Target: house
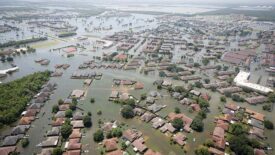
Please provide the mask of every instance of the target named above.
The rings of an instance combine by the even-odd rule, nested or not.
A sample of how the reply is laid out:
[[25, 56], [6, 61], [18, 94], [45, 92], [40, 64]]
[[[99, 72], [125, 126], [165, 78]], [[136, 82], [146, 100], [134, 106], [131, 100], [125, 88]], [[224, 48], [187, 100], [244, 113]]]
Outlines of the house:
[[211, 154], [216, 155], [224, 155], [225, 153], [224, 152], [212, 147], [211, 146], [208, 150]]
[[21, 117], [21, 119], [19, 121], [19, 125], [30, 125], [31, 123], [35, 118], [33, 117]]
[[199, 104], [191, 104], [190, 107], [191, 107], [193, 111], [199, 112], [201, 109]]
[[260, 149], [254, 149], [254, 155], [266, 155], [265, 151]]
[[84, 128], [84, 125], [82, 120], [75, 120], [71, 121], [71, 123], [72, 127], [73, 125], [73, 128]]
[[65, 111], [59, 111], [55, 114], [55, 118], [65, 118]]
[[164, 105], [159, 105], [155, 103], [147, 107], [148, 110], [154, 113], [155, 113], [159, 111], [166, 106]]
[[41, 145], [43, 147], [56, 147], [58, 143], [59, 139], [59, 136], [50, 136], [52, 137], [47, 137], [47, 139], [42, 142]]
[[213, 132], [212, 138], [215, 146], [220, 149], [223, 149], [224, 151], [225, 147], [225, 141], [224, 136], [225, 138], [225, 132], [223, 128], [219, 127], [215, 127], [214, 131]]
[[155, 98], [150, 96], [146, 98], [146, 103], [149, 104], [153, 104], [155, 102]]
[[104, 132], [108, 132], [112, 130], [113, 128], [117, 128], [117, 126], [116, 121], [114, 122], [106, 122], [101, 126], [103, 127], [101, 127]]
[[135, 115], [140, 116], [144, 114], [145, 112], [146, 111], [140, 108], [135, 107], [133, 110]]
[[132, 144], [134, 148], [134, 151], [137, 151], [141, 153], [145, 152], [147, 150], [147, 146], [145, 145], [144, 144], [144, 140], [141, 136], [140, 138], [136, 139]]
[[140, 82], [138, 82], [136, 83], [134, 88], [137, 89], [143, 89], [144, 88], [144, 84]]
[[82, 144], [80, 143], [80, 139], [76, 138], [77, 139], [69, 139], [69, 141], [65, 143], [65, 149], [68, 150], [81, 150]]
[[78, 99], [84, 96], [85, 92], [82, 90], [73, 90], [72, 94], [71, 92], [71, 97], [73, 98], [77, 98]]
[[202, 94], [200, 92], [195, 90], [191, 90], [190, 93], [196, 96], [200, 96]]
[[183, 98], [185, 99], [180, 100], [180, 104], [187, 105], [192, 105], [190, 104], [194, 103], [194, 101], [188, 98]]
[[80, 129], [73, 129], [73, 130], [70, 136], [69, 135], [69, 139], [74, 139], [79, 138], [79, 140], [82, 136], [81, 131], [80, 133]]
[[106, 139], [103, 141], [103, 145], [105, 148], [106, 152], [109, 152], [114, 151], [118, 149], [117, 142], [118, 144], [118, 139], [115, 137], [116, 138]]
[[46, 135], [49, 137], [50, 136], [59, 136], [60, 131], [59, 127], [51, 127], [53, 128], [49, 131], [48, 131]]
[[15, 127], [14, 127], [11, 132], [11, 135], [14, 135], [25, 134], [30, 127], [30, 125], [19, 125]]
[[155, 115], [149, 112], [144, 113], [141, 117], [141, 120], [145, 122], [148, 122], [152, 120], [155, 116]]
[[69, 150], [64, 153], [62, 154], [65, 155], [81, 155], [81, 150]]
[[183, 133], [179, 132], [177, 134], [173, 135], [172, 140], [173, 138], [173, 141], [182, 146], [184, 146], [186, 144], [185, 139], [186, 141], [186, 137]]
[[74, 113], [73, 116], [73, 120], [82, 120], [84, 116], [82, 112], [78, 111]]
[[245, 98], [245, 101], [249, 103], [250, 104], [254, 104], [252, 105], [259, 104], [263, 103], [267, 101], [267, 98], [264, 96], [260, 95], [260, 96], [251, 97], [247, 98]]
[[261, 129], [256, 127], [252, 127], [249, 132], [251, 135], [254, 135], [259, 138], [262, 139], [266, 138], [264, 135], [264, 129]]
[[164, 132], [169, 131], [170, 133], [174, 133], [176, 130], [171, 123], [165, 123], [160, 129], [161, 132], [166, 133]]
[[178, 114], [171, 112], [173, 113], [169, 113], [168, 116], [168, 120], [171, 121], [177, 118], [179, 118], [183, 120], [184, 124], [184, 130], [187, 132], [191, 132], [192, 128], [191, 130], [190, 126], [192, 122], [194, 120], [190, 118], [183, 114]]
[[117, 91], [112, 91], [110, 97], [109, 95], [109, 100], [114, 100], [119, 98], [119, 92]]
[[265, 118], [265, 115], [262, 114], [255, 111], [251, 110], [247, 108], [245, 109], [245, 113], [247, 113], [250, 117], [260, 121], [263, 122]]
[[172, 85], [172, 82], [169, 80], [164, 80], [162, 84], [162, 86], [167, 87]]
[[218, 89], [217, 91], [221, 93], [221, 94], [230, 93], [237, 93], [242, 91], [243, 90], [239, 87], [233, 86], [232, 87], [222, 88]]
[[28, 110], [23, 112], [22, 115], [26, 117], [35, 117], [39, 110], [35, 109], [28, 109]]
[[165, 123], [165, 121], [159, 117], [156, 117], [151, 120], [153, 128], [157, 129], [158, 128], [164, 125]]
[[0, 154], [3, 155], [10, 155], [10, 153], [15, 152], [16, 148], [16, 146], [8, 146], [6, 147], [0, 147]]
[[139, 131], [134, 129], [128, 129], [124, 131], [122, 137], [122, 138], [131, 142], [132, 142], [138, 138], [142, 136], [142, 132]]
[[22, 134], [18, 134], [20, 135], [9, 136], [5, 137], [2, 143], [2, 146], [15, 146], [18, 141], [24, 137], [24, 135]]
[[42, 148], [41, 153], [37, 154], [38, 155], [52, 155], [53, 149], [55, 148]]
[[57, 118], [54, 120], [53, 121], [51, 125], [54, 126], [60, 126], [65, 122], [65, 118]]
[[69, 109], [70, 109], [70, 104], [61, 104], [63, 105], [59, 105], [59, 111], [65, 111]]

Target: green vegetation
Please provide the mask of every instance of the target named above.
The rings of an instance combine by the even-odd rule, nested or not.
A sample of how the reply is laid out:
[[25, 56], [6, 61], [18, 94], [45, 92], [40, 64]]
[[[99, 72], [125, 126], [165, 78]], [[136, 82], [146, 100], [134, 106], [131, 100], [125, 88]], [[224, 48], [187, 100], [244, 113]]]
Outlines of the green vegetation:
[[63, 149], [62, 151], [61, 147], [57, 147], [53, 149], [52, 155], [62, 155], [63, 153]]
[[56, 113], [60, 110], [59, 109], [58, 105], [53, 105], [52, 109], [52, 113]]
[[28, 138], [23, 138], [21, 141], [21, 146], [24, 148], [28, 146], [29, 145], [29, 141]]
[[193, 120], [193, 121], [190, 127], [194, 130], [198, 132], [202, 132], [204, 128], [203, 118], [197, 115]]
[[177, 115], [178, 114], [182, 111], [177, 107], [175, 107], [174, 111]]
[[122, 132], [121, 128], [113, 128], [112, 130], [107, 133], [106, 137], [109, 138], [117, 137], [118, 138], [122, 136]]
[[134, 113], [133, 109], [130, 105], [126, 105], [122, 108], [121, 113], [122, 117], [127, 119], [132, 118], [134, 117]]
[[183, 128], [183, 120], [179, 118], [175, 118], [172, 122], [173, 127], [177, 130], [179, 131], [179, 130]]
[[264, 123], [265, 128], [272, 130], [274, 129], [274, 126], [272, 122], [268, 120], [265, 120]]
[[0, 48], [4, 48], [12, 46], [16, 46], [18, 47], [19, 45], [31, 43], [42, 41], [47, 40], [47, 37], [41, 37], [39, 38], [34, 38], [22, 40], [16, 41], [10, 41], [6, 43], [2, 43], [2, 45], [0, 42]]
[[198, 155], [210, 155], [210, 152], [209, 152], [207, 147], [203, 146], [199, 146], [195, 151], [195, 154]]
[[22, 112], [35, 94], [37, 94], [43, 85], [48, 81], [50, 76], [50, 72], [48, 71], [44, 71], [46, 72], [39, 72], [29, 75], [17, 80], [8, 83], [2, 84], [0, 86], [0, 110], [1, 108], [0, 115], [0, 126], [4, 124], [7, 125], [12, 123], [16, 121], [19, 117]]
[[237, 154], [245, 155], [249, 155], [254, 154], [253, 149], [252, 147], [248, 145], [249, 141], [247, 137], [243, 135], [239, 136], [232, 136], [229, 140], [230, 145], [230, 149], [236, 153]]
[[69, 109], [65, 111], [65, 117], [70, 118], [73, 116], [73, 111], [70, 109]]
[[83, 122], [84, 126], [87, 127], [91, 127], [92, 125], [91, 116], [87, 115], [85, 117], [84, 115]]
[[95, 142], [99, 142], [103, 141], [104, 137], [103, 131], [102, 130], [98, 130], [93, 134], [93, 138]]
[[61, 126], [61, 134], [62, 138], [67, 139], [72, 132], [72, 127], [69, 120], [64, 121], [66, 122]]
[[272, 105], [271, 104], [267, 104], [262, 107], [263, 110], [271, 112], [272, 110]]
[[225, 96], [221, 96], [220, 99], [221, 102], [226, 102], [226, 97]]
[[90, 100], [90, 103], [94, 103], [95, 101], [94, 97], [93, 99], [92, 97]]
[[77, 34], [78, 33], [72, 32], [64, 32], [66, 33], [62, 33], [57, 36], [61, 38], [66, 37], [73, 36]]
[[147, 97], [146, 93], [142, 93], [144, 94], [141, 94], [140, 100], [145, 100]]

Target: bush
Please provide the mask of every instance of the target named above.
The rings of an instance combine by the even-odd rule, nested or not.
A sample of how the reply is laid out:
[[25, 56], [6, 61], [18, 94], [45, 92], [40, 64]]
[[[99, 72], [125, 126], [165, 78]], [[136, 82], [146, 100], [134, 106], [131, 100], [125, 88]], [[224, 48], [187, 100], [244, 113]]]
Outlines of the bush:
[[64, 101], [61, 99], [58, 100], [58, 105], [60, 105], [64, 104]]
[[209, 152], [207, 147], [203, 146], [199, 146], [199, 148], [195, 149], [195, 154], [198, 155], [211, 155], [210, 152]]
[[271, 112], [272, 110], [272, 105], [270, 104], [266, 104], [268, 105], [264, 105], [262, 108], [263, 110]]
[[161, 71], [159, 73], [159, 77], [165, 77], [166, 76], [165, 72]]
[[63, 150], [59, 147], [57, 147], [53, 149], [52, 155], [62, 155], [63, 154]]
[[143, 100], [145, 100], [147, 97], [146, 93], [145, 93], [141, 94], [141, 95], [140, 99]]
[[103, 131], [102, 130], [98, 130], [93, 134], [93, 138], [95, 142], [99, 142], [103, 141], [104, 137]]
[[274, 129], [274, 126], [272, 122], [268, 120], [265, 120], [264, 123], [265, 128], [272, 130]]
[[225, 96], [221, 96], [220, 99], [221, 102], [226, 102], [226, 97]]
[[196, 81], [194, 85], [194, 86], [198, 88], [202, 88], [202, 83], [198, 81]]
[[175, 92], [181, 93], [186, 92], [186, 89], [182, 86], [176, 86], [174, 89]]
[[73, 111], [70, 109], [69, 109], [65, 111], [65, 117], [70, 118], [73, 116]]
[[28, 146], [29, 145], [29, 141], [28, 138], [23, 138], [21, 141], [21, 146], [24, 148]]
[[134, 116], [134, 112], [132, 107], [128, 105], [126, 105], [122, 108], [121, 113], [122, 117], [127, 119], [135, 117]]
[[58, 105], [53, 105], [52, 109], [52, 113], [56, 113], [60, 110], [59, 109]]
[[101, 115], [102, 113], [101, 109], [100, 111], [99, 109], [97, 112], [97, 115]]
[[157, 85], [157, 89], [160, 90], [162, 89], [162, 86], [161, 85]]
[[177, 107], [175, 107], [174, 111], [177, 115], [178, 114], [181, 112], [179, 108]]
[[122, 142], [121, 145], [121, 149], [124, 150], [128, 147], [127, 146], [125, 142]]
[[232, 100], [238, 102], [244, 102], [244, 99], [238, 95], [237, 94], [233, 94], [232, 96]]

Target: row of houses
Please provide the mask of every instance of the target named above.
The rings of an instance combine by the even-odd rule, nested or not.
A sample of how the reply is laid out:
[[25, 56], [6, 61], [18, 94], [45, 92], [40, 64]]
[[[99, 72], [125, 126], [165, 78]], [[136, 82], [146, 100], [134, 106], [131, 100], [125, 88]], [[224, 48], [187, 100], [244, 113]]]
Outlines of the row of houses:
[[31, 127], [32, 122], [36, 119], [37, 119], [37, 115], [47, 100], [49, 100], [50, 96], [56, 88], [57, 85], [49, 82], [43, 86], [40, 92], [34, 96], [33, 103], [30, 104], [25, 111], [22, 112], [21, 117], [18, 123], [15, 127], [13, 127], [9, 135], [3, 138], [2, 144], [0, 148], [0, 154], [3, 155], [8, 155], [12, 152], [15, 152], [17, 143], [20, 139], [25, 138], [25, 135]]

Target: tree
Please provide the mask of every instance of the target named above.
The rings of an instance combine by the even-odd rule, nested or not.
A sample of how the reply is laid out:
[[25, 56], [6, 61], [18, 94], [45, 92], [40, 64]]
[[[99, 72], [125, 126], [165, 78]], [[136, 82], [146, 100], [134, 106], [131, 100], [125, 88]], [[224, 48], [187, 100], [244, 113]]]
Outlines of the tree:
[[65, 117], [70, 118], [73, 116], [73, 111], [71, 109], [67, 109], [65, 112]]
[[165, 77], [166, 75], [164, 71], [160, 71], [159, 73], [159, 77]]
[[178, 114], [181, 112], [179, 108], [177, 107], [175, 107], [174, 111], [177, 115]]
[[239, 136], [233, 136], [229, 139], [230, 149], [236, 153], [236, 154], [245, 155], [249, 155], [254, 154], [253, 152], [253, 148], [251, 146], [247, 145], [248, 143], [248, 139], [243, 135]]
[[76, 105], [77, 107], [76, 102], [73, 102], [69, 104], [69, 108], [74, 111], [75, 109], [76, 111]]
[[232, 124], [230, 125], [230, 129], [233, 135], [238, 136], [243, 134], [244, 132], [245, 134], [245, 131], [242, 125], [237, 123], [236, 124]]
[[186, 89], [182, 86], [175, 86], [174, 91], [180, 93], [186, 92]]
[[145, 100], [147, 97], [146, 93], [145, 93], [141, 94], [141, 95], [140, 99], [143, 100]]
[[237, 94], [233, 94], [232, 96], [232, 100], [238, 102], [244, 102], [244, 99], [238, 95]]
[[209, 152], [207, 147], [203, 146], [198, 146], [200, 147], [196, 149], [195, 152], [196, 155], [211, 155], [210, 152]]
[[62, 155], [63, 154], [63, 150], [59, 147], [57, 147], [53, 149], [52, 155]]
[[202, 62], [204, 66], [207, 66], [209, 64], [209, 60], [207, 59], [203, 59]]
[[134, 112], [132, 107], [128, 105], [126, 105], [122, 108], [121, 113], [122, 117], [126, 118], [127, 119], [135, 117], [134, 116]]
[[219, 71], [220, 71], [222, 67], [220, 66], [222, 65], [218, 65], [216, 69]]
[[272, 122], [268, 120], [265, 120], [264, 123], [265, 128], [272, 130], [274, 129], [274, 126]]
[[210, 79], [206, 78], [208, 79], [204, 79], [204, 81], [207, 85], [208, 84], [210, 83]]
[[85, 115], [87, 116], [84, 116], [83, 121], [84, 126], [87, 127], [91, 127], [92, 126], [91, 117], [89, 115]]
[[157, 89], [160, 90], [162, 89], [162, 86], [161, 85], [157, 85]]
[[179, 118], [175, 118], [172, 122], [173, 127], [177, 130], [179, 131], [183, 126], [183, 120]]
[[202, 88], [202, 83], [200, 81], [196, 81], [194, 85], [194, 86], [198, 88]]
[[204, 123], [202, 122], [202, 118], [201, 118], [198, 116], [196, 116], [193, 120], [190, 127], [194, 130], [198, 132], [202, 132], [204, 127]]
[[114, 130], [113, 128], [111, 132], [113, 137], [117, 137], [118, 138], [122, 136], [122, 130], [119, 128], [114, 128]]
[[64, 104], [64, 101], [61, 99], [58, 100], [58, 105], [60, 105]]
[[199, 98], [198, 101], [199, 106], [200, 104], [200, 108], [208, 108], [209, 106], [209, 102], [206, 100], [202, 98]]
[[270, 104], [266, 104], [268, 105], [264, 105], [262, 108], [263, 110], [271, 112], [272, 110], [272, 105]]
[[221, 96], [220, 99], [221, 102], [226, 102], [226, 97], [225, 96]]
[[28, 146], [29, 145], [29, 141], [28, 138], [23, 138], [21, 141], [21, 146], [24, 148]]
[[72, 126], [70, 125], [70, 121], [67, 121], [66, 119], [65, 123], [61, 126], [61, 136], [65, 139], [67, 139], [72, 132]]
[[100, 142], [104, 139], [104, 135], [102, 130], [98, 130], [93, 134], [93, 138], [95, 142]]
[[198, 63], [194, 63], [194, 67], [196, 68], [200, 67], [200, 64]]
[[94, 97], [93, 99], [92, 97], [90, 100], [90, 103], [94, 103], [95, 101]]
[[121, 144], [121, 149], [124, 150], [128, 147], [127, 146], [125, 142], [123, 141]]
[[240, 71], [239, 67], [235, 67], [235, 72], [237, 73], [241, 72]]
[[275, 101], [275, 93], [272, 93], [268, 95], [268, 101], [272, 103], [274, 103]]
[[223, 66], [223, 71], [226, 71], [230, 68], [228, 66]]
[[60, 110], [59, 109], [58, 105], [53, 105], [52, 109], [52, 113], [56, 113]]

